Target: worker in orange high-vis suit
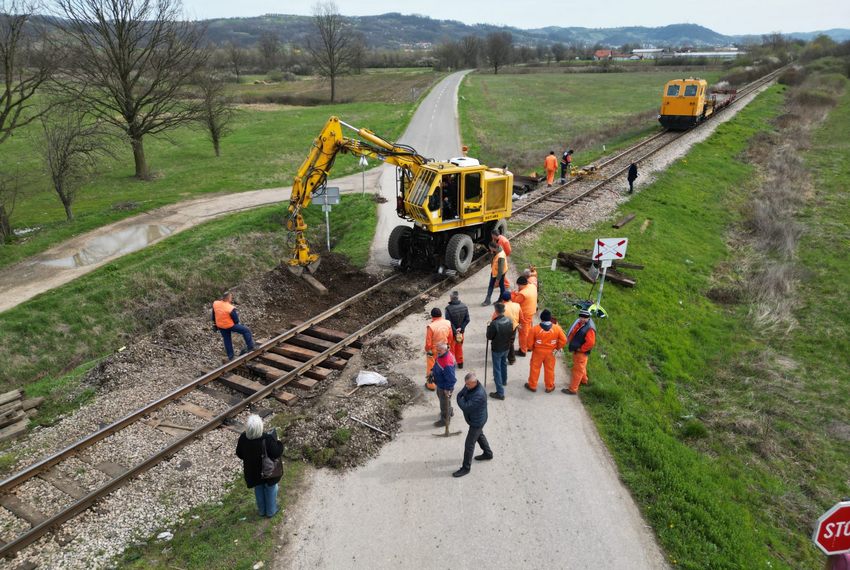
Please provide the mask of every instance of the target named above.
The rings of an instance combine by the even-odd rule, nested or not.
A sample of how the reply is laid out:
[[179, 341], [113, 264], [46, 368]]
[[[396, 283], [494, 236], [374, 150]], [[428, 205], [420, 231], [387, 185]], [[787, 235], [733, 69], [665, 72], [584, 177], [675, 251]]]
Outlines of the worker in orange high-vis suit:
[[492, 255], [491, 266], [491, 274], [485, 299], [482, 303], [482, 306], [487, 306], [491, 304], [491, 298], [495, 285], [498, 284], [500, 290], [499, 297], [500, 299], [506, 289], [507, 259], [506, 255], [502, 247], [498, 243], [492, 242], [489, 245], [489, 250]]
[[555, 350], [561, 350], [567, 343], [567, 337], [563, 330], [558, 324], [553, 322], [551, 313], [548, 309], [541, 312], [540, 318], [541, 322], [532, 329], [533, 347], [528, 381], [524, 387], [534, 393], [537, 389], [541, 365], [544, 369], [544, 378], [545, 390], [548, 393], [555, 390], [555, 365], [556, 361]]
[[426, 381], [425, 386], [428, 390], [435, 391], [436, 385], [431, 375], [431, 371], [434, 364], [437, 352], [436, 347], [438, 343], [445, 343], [451, 351], [453, 344], [453, 332], [451, 323], [446, 319], [442, 317], [442, 313], [440, 309], [435, 307], [431, 311], [431, 321], [426, 327], [425, 349], [426, 357]]
[[220, 299], [213, 302], [212, 318], [213, 324], [213, 330], [221, 333], [228, 360], [233, 360], [234, 356], [234, 352], [232, 342], [232, 333], [237, 333], [242, 334], [246, 346], [240, 353], [240, 355], [254, 350], [254, 344], [252, 334], [248, 327], [240, 323], [238, 314], [233, 304], [233, 297], [231, 292], [225, 292]]
[[546, 157], [544, 162], [544, 166], [546, 171], [547, 181], [547, 186], [551, 187], [555, 178], [555, 174], [558, 168], [558, 160], [553, 149]]
[[589, 311], [581, 310], [578, 315], [578, 319], [571, 325], [568, 336], [568, 349], [573, 355], [573, 361], [570, 387], [562, 389], [564, 393], [572, 395], [577, 394], [580, 384], [588, 384], [588, 379], [586, 369], [588, 357], [595, 344], [596, 336], [596, 328]]
[[521, 312], [520, 317], [520, 322], [518, 334], [519, 338], [519, 349], [516, 353], [516, 356], [524, 357], [527, 352], [531, 350], [532, 346], [531, 332], [532, 328], [533, 318], [536, 313], [538, 296], [536, 287], [528, 282], [527, 277], [521, 276], [517, 281], [518, 291], [514, 291], [512, 295], [512, 300], [520, 305]]

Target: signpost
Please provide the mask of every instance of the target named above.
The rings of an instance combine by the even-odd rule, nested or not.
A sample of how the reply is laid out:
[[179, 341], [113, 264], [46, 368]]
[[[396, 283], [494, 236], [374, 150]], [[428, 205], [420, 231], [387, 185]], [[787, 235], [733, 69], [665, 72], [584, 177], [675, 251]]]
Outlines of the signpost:
[[850, 552], [850, 501], [843, 501], [836, 504], [819, 518], [815, 527], [812, 537], [814, 544], [828, 556]]
[[322, 210], [325, 214], [327, 241], [327, 248], [330, 252], [330, 233], [329, 214], [331, 211], [331, 206], [336, 205], [340, 203], [340, 191], [339, 187], [325, 187], [323, 192], [320, 194], [314, 194], [312, 197], [312, 203], [322, 206]]
[[365, 156], [361, 156], [359, 160], [359, 165], [361, 166], [362, 182], [362, 195], [365, 195], [365, 170], [368, 165], [368, 162]]
[[625, 258], [626, 251], [628, 243], [628, 238], [597, 238], [595, 242], [592, 256], [592, 260], [601, 262], [602, 273], [596, 305], [600, 307], [607, 268], [611, 266], [614, 260], [621, 260]]

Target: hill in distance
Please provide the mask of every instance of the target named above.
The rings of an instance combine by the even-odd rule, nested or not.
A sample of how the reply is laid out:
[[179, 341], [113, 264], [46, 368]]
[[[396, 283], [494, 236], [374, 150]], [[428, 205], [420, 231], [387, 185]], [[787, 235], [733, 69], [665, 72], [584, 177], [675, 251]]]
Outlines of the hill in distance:
[[[363, 35], [369, 47], [393, 49], [428, 44], [435, 44], [469, 35], [483, 36], [495, 31], [510, 31], [515, 43], [529, 45], [561, 43], [591, 46], [597, 44], [607, 47], [615, 47], [628, 43], [651, 47], [680, 46], [708, 47], [757, 42], [762, 38], [757, 35], [726, 36], [700, 25], [683, 23], [657, 27], [621, 27], [617, 28], [549, 27], [534, 29], [523, 29], [485, 24], [471, 25], [452, 20], [438, 20], [423, 16], [389, 13], [375, 16], [347, 17], [355, 30]], [[207, 20], [209, 38], [218, 43], [231, 41], [244, 46], [254, 45], [265, 31], [275, 33], [284, 43], [304, 43], [312, 32], [312, 18], [308, 16], [270, 14], [248, 18], [223, 18]], [[809, 40], [822, 32], [839, 42], [850, 38], [850, 29], [832, 29], [824, 31], [788, 34], [792, 37]]]

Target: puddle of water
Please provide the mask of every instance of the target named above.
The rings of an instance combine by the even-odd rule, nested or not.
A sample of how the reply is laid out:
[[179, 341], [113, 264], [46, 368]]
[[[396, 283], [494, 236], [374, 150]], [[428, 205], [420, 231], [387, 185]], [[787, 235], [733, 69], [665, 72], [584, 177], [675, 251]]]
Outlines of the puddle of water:
[[62, 268], [72, 268], [85, 266], [97, 263], [113, 256], [118, 256], [133, 252], [143, 248], [149, 244], [173, 233], [174, 228], [169, 226], [144, 224], [129, 227], [125, 229], [111, 234], [98, 237], [87, 242], [86, 246], [78, 252], [70, 256], [57, 259], [42, 261], [40, 263], [48, 266]]

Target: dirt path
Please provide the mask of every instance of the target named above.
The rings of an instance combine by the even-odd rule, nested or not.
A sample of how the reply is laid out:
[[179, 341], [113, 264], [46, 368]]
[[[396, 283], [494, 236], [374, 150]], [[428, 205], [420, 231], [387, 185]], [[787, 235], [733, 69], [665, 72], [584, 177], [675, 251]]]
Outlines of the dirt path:
[[[305, 493], [280, 530], [289, 542], [275, 568], [397, 568], [403, 565], [419, 568], [616, 568], [647, 569], [666, 568], [664, 557], [626, 488], [620, 483], [616, 469], [579, 399], [559, 392], [543, 393], [542, 384], [534, 395], [524, 389], [530, 358], [520, 358], [510, 367], [506, 401], [489, 400], [489, 420], [485, 429], [496, 459], [485, 463], [474, 462], [471, 475], [457, 480], [450, 475], [461, 464], [464, 435], [447, 439], [434, 437], [438, 408], [434, 393], [425, 393], [425, 402], [406, 409], [400, 434], [382, 450], [380, 456], [360, 469], [340, 475], [326, 469], [314, 473]], [[465, 339], [466, 365], [460, 373], [475, 371], [484, 379], [484, 330], [493, 308], [480, 306], [488, 278], [486, 269], [460, 285], [461, 298], [469, 305], [472, 320]], [[407, 338], [416, 346], [421, 346], [427, 319], [423, 312], [405, 318], [390, 332]], [[421, 382], [424, 372], [424, 356], [399, 363], [394, 370]], [[560, 390], [569, 372], [561, 359], [555, 373]], [[457, 409], [452, 428], [467, 429]], [[445, 307], [445, 297], [427, 305]], [[492, 370], [488, 371], [488, 391], [493, 389]]]
[[[282, 203], [289, 199], [291, 187], [286, 187], [210, 196], [170, 205], [102, 227], [66, 241], [37, 256], [0, 270], [0, 312], [7, 310], [39, 294], [69, 282], [109, 262], [180, 232], [220, 216], [269, 204]], [[460, 153], [460, 139], [457, 121], [457, 88], [465, 72], [459, 72], [444, 78], [422, 101], [400, 141], [412, 145], [428, 157], [447, 158]], [[365, 192], [382, 194], [388, 200], [378, 208], [378, 225], [370, 256], [370, 268], [375, 270], [390, 264], [386, 246], [391, 229], [401, 222], [395, 213], [395, 193], [394, 168], [385, 165], [365, 172]], [[360, 173], [329, 181], [332, 186], [339, 186], [344, 193], [363, 191], [362, 177]]]

